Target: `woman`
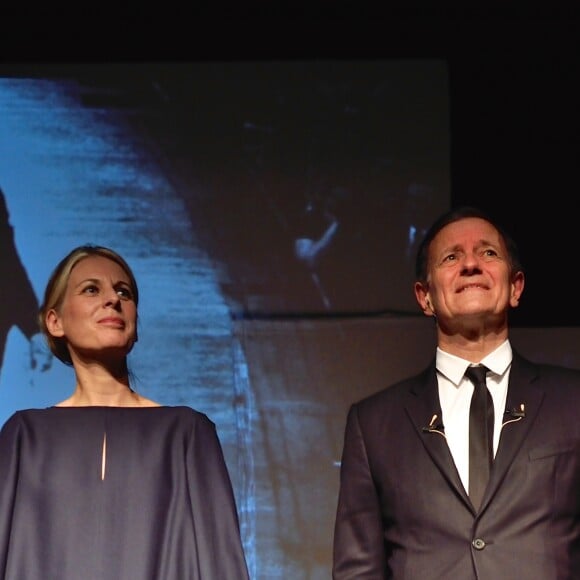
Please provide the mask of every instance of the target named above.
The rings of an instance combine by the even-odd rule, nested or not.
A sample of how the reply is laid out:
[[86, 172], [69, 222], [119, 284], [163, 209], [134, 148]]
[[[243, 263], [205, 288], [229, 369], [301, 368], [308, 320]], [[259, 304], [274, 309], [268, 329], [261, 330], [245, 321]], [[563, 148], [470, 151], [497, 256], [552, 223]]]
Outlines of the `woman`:
[[138, 287], [130, 267], [122, 257], [108, 248], [88, 245], [75, 248], [58, 264], [48, 283], [39, 315], [40, 326], [54, 355], [75, 370], [76, 386], [70, 397], [51, 408], [17, 411], [0, 431], [0, 577], [5, 580], [243, 580], [248, 578], [233, 491], [215, 426], [206, 415], [184, 406], [164, 407], [131, 389], [127, 358], [137, 340]]

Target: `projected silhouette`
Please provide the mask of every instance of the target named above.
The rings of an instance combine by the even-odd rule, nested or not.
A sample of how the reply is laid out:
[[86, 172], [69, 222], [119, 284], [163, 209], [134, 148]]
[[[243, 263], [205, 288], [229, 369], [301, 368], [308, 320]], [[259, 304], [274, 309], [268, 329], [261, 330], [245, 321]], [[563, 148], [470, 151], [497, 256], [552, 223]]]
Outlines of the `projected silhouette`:
[[0, 287], [0, 363], [3, 363], [4, 353], [8, 334], [12, 327], [16, 326], [30, 342], [30, 360], [31, 368], [44, 371], [51, 367], [52, 356], [45, 346], [37, 324], [38, 300], [16, 248], [14, 238], [14, 231], [10, 221], [3, 190], [0, 187], [0, 244], [1, 250], [0, 267], [4, 275], [4, 280]]
[[[322, 257], [329, 249], [333, 240], [337, 233], [339, 226], [339, 221], [328, 209], [324, 209], [323, 213], [323, 223], [318, 226], [323, 228], [322, 234], [313, 232], [310, 237], [306, 236], [297, 237], [294, 241], [294, 252], [297, 259], [304, 263], [310, 273], [312, 280], [319, 292], [325, 308], [330, 311], [332, 305], [327, 292], [321, 280], [318, 270], [318, 266]], [[314, 204], [310, 202], [305, 209], [305, 214], [310, 214], [316, 211]]]

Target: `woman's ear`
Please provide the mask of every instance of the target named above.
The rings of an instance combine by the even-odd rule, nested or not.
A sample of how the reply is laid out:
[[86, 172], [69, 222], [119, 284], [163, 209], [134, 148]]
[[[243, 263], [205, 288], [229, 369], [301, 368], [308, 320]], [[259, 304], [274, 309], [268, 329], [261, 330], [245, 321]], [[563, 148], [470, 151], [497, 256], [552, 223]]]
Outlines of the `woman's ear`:
[[45, 319], [46, 326], [50, 334], [54, 337], [61, 337], [64, 335], [64, 331], [62, 327], [61, 321], [55, 309], [50, 309], [47, 313]]

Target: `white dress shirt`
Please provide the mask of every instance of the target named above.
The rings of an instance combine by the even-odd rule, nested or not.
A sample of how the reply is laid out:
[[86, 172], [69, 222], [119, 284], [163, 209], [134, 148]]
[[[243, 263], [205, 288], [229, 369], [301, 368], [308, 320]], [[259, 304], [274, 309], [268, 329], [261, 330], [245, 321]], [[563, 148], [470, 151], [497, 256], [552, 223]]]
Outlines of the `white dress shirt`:
[[[474, 387], [470, 380], [464, 376], [466, 370], [472, 363], [437, 348], [436, 357], [439, 397], [446, 440], [465, 489], [469, 490], [469, 410]], [[490, 371], [487, 375], [487, 385], [494, 403], [494, 428], [493, 445], [494, 457], [498, 446], [506, 403], [509, 374], [512, 358], [511, 344], [507, 340], [479, 363], [484, 364]]]

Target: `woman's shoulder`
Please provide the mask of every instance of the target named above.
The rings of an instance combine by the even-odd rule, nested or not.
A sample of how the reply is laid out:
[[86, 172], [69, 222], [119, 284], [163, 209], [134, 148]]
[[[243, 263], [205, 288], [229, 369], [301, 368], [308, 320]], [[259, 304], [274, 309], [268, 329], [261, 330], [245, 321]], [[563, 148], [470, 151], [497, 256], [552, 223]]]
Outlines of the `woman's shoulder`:
[[46, 413], [50, 408], [27, 408], [15, 410], [8, 418], [5, 422], [5, 425], [9, 424], [18, 423], [23, 421], [32, 419], [46, 415]]
[[22, 431], [22, 426], [32, 421], [34, 422], [35, 418], [42, 415], [45, 409], [29, 408], [31, 409], [22, 409], [14, 411], [5, 421], [2, 425], [0, 432], [4, 437], [16, 435]]
[[67, 406], [56, 405], [44, 408], [33, 408], [16, 410], [5, 423], [57, 421], [65, 421], [69, 418], [80, 419], [92, 416], [104, 416], [113, 417], [120, 414], [128, 421], [131, 417], [149, 420], [160, 419], [164, 418], [192, 422], [212, 423], [211, 419], [203, 412], [192, 407], [184, 405], [160, 405], [128, 407], [102, 406]]
[[34, 437], [33, 433], [42, 433], [44, 440], [68, 438], [74, 433], [85, 434], [105, 427], [119, 433], [139, 433], [145, 431], [153, 431], [160, 436], [164, 433], [175, 435], [180, 432], [185, 437], [214, 437], [217, 431], [215, 423], [203, 412], [185, 405], [163, 405], [147, 407], [107, 407], [89, 406], [69, 407], [53, 406], [45, 408], [19, 410], [13, 413], [1, 428], [2, 437], [6, 439]]
[[186, 405], [157, 405], [159, 406], [139, 407], [131, 407], [123, 408], [128, 416], [145, 417], [153, 422], [154, 420], [170, 423], [179, 423], [185, 426], [192, 426], [198, 428], [206, 427], [214, 429], [214, 423], [205, 412]]
[[155, 408], [168, 415], [173, 415], [187, 419], [185, 420], [207, 421], [211, 422], [207, 414], [202, 411], [187, 405], [163, 405]]

